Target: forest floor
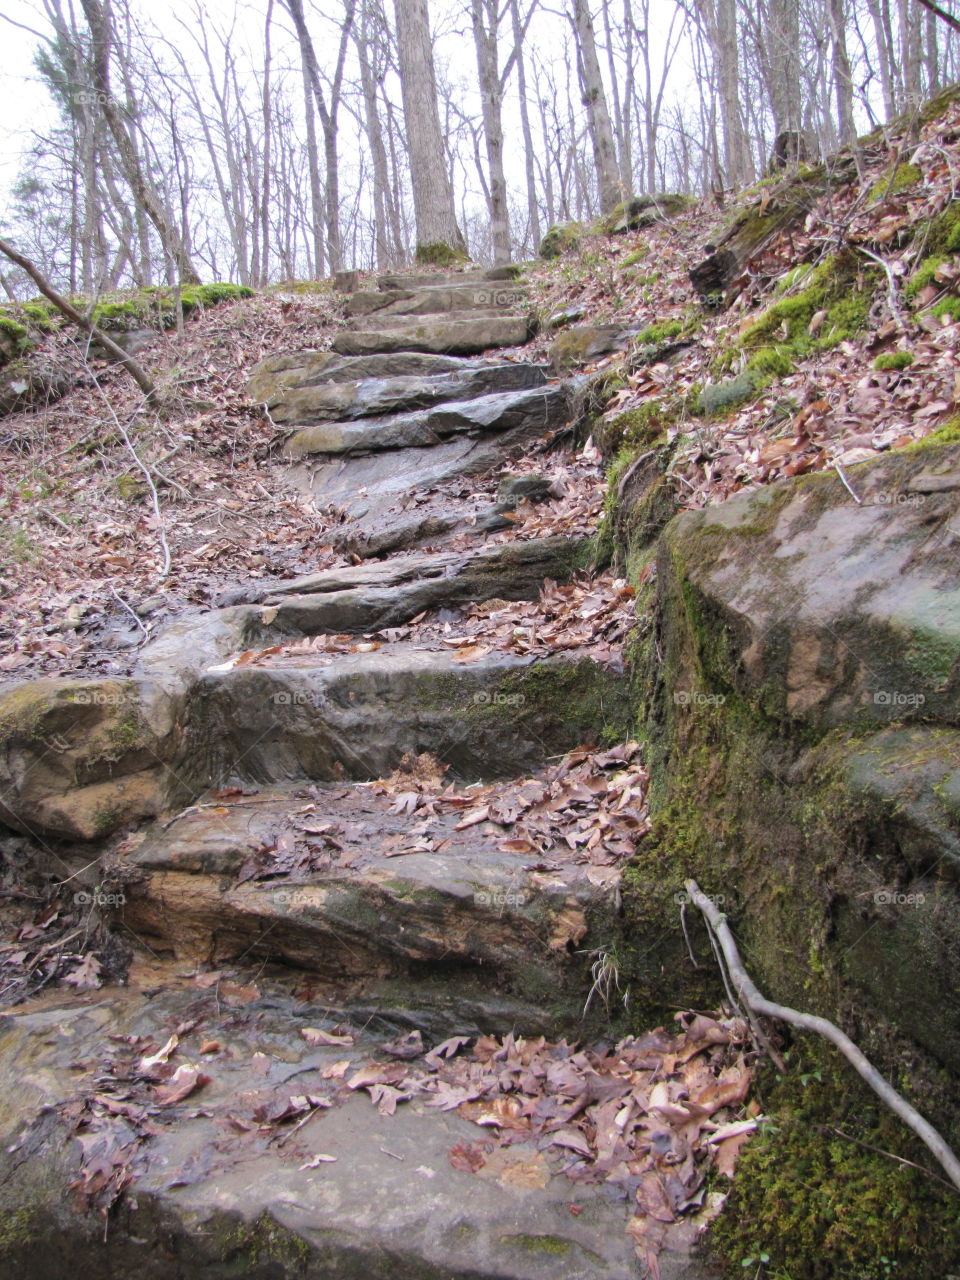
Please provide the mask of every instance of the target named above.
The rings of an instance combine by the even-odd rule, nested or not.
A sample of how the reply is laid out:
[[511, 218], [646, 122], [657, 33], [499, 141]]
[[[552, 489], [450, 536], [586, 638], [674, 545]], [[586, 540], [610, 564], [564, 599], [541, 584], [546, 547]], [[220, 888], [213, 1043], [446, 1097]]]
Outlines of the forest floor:
[[[682, 489], [681, 506], [699, 507], [780, 478], [858, 461], [926, 436], [952, 418], [960, 391], [958, 368], [960, 256], [950, 251], [930, 256], [915, 228], [949, 217], [960, 173], [960, 104], [953, 103], [909, 139], [889, 130], [860, 149], [860, 180], [839, 185], [815, 205], [802, 227], [776, 237], [750, 265], [750, 277], [731, 308], [717, 313], [700, 309], [688, 273], [732, 214], [708, 203], [669, 223], [614, 237], [589, 232], [576, 252], [527, 271], [539, 313], [578, 308], [594, 323], [624, 323], [640, 329], [638, 343], [681, 335], [681, 344], [661, 362], [610, 356], [590, 366], [615, 368], [619, 387], [605, 408], [605, 420], [644, 410], [672, 417], [669, 434], [679, 438], [671, 469]], [[283, 288], [214, 308], [187, 321], [182, 334], [159, 334], [139, 357], [165, 391], [162, 410], [144, 406], [139, 391], [119, 369], [89, 358], [63, 327], [44, 339], [45, 352], [71, 368], [76, 387], [59, 403], [7, 416], [0, 424], [0, 673], [15, 676], [124, 673], [138, 647], [183, 609], [216, 604], [223, 588], [252, 579], [288, 578], [345, 562], [330, 546], [336, 513], [320, 513], [279, 456], [283, 435], [243, 390], [251, 368], [265, 356], [286, 350], [327, 348], [342, 317], [342, 302], [322, 283], [310, 292]], [[879, 275], [866, 324], [834, 344], [817, 333], [827, 312], [801, 315], [807, 342], [789, 315], [768, 340], [779, 353], [760, 393], [714, 415], [695, 412], [700, 389], [743, 366], [738, 344], [772, 299], [797, 299], [797, 268], [832, 261], [839, 250], [858, 255], [857, 272]], [[589, 529], [601, 510], [605, 483], [600, 455], [590, 442], [554, 458], [559, 498], [522, 513], [509, 539]], [[158, 486], [160, 519], [123, 432]], [[546, 356], [552, 337], [547, 331], [522, 350], [524, 360]], [[733, 202], [763, 210], [768, 188], [762, 183]], [[908, 367], [877, 370], [877, 356], [891, 356]], [[170, 572], [163, 576], [163, 540], [170, 546]], [[493, 492], [497, 477], [475, 482]]]
[[[588, 233], [576, 253], [534, 266], [526, 273], [540, 314], [579, 307], [592, 323], [627, 323], [656, 341], [680, 332], [686, 344], [659, 363], [608, 357], [592, 365], [617, 367], [618, 388], [605, 409], [605, 420], [645, 409], [674, 417], [668, 433], [680, 437], [670, 470], [681, 485], [681, 506], [700, 507], [773, 480], [860, 460], [923, 437], [951, 418], [960, 389], [957, 367], [959, 255], [925, 256], [920, 225], [949, 215], [960, 171], [960, 104], [951, 104], [913, 137], [880, 133], [859, 151], [860, 178], [837, 187], [816, 204], [802, 227], [776, 237], [750, 265], [750, 278], [729, 310], [713, 313], [699, 308], [688, 274], [732, 214], [709, 203], [665, 224], [612, 238]], [[344, 562], [329, 544], [333, 518], [318, 511], [278, 455], [283, 436], [243, 390], [253, 364], [278, 351], [327, 348], [343, 314], [340, 299], [321, 283], [313, 293], [280, 288], [189, 318], [182, 333], [159, 334], [139, 357], [166, 392], [163, 410], [147, 407], [127, 376], [104, 361], [89, 360], [67, 329], [45, 338], [46, 353], [70, 368], [77, 387], [51, 406], [10, 415], [0, 425], [0, 647], [0, 674], [22, 676], [127, 672], [134, 650], [183, 609], [215, 604], [222, 589], [250, 579], [284, 579]], [[899, 304], [891, 314], [890, 292], [878, 285], [865, 326], [834, 344], [817, 338], [824, 314], [802, 317], [811, 340], [799, 343], [790, 318], [772, 341], [785, 340], [786, 364], [774, 368], [760, 393], [722, 413], [695, 413], [696, 394], [726, 365], [736, 375], [736, 346], [773, 296], [796, 297], [796, 269], [831, 259], [841, 247], [859, 254], [858, 274], [885, 272]], [[604, 489], [599, 453], [587, 446], [562, 458], [564, 497], [529, 514], [530, 528], [511, 530], [511, 538], [586, 528], [599, 513]], [[158, 522], [148, 489], [119, 425], [155, 479], [161, 507]], [[763, 210], [768, 187], [761, 184], [732, 203]], [[521, 351], [526, 360], [546, 355], [551, 337], [546, 332]], [[873, 363], [884, 354], [909, 367], [879, 371]], [[170, 572], [163, 575], [163, 539], [170, 547]], [[921, 262], [929, 278], [915, 286]]]

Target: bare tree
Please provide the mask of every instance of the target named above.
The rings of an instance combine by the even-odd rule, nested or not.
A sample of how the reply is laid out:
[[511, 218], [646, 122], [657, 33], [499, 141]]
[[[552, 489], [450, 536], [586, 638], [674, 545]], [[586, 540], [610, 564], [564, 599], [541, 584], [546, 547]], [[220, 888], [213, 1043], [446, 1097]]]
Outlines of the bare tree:
[[443, 135], [440, 126], [436, 78], [427, 4], [426, 0], [396, 0], [397, 42], [406, 136], [409, 157], [415, 214], [418, 259], [465, 257], [466, 247], [456, 216], [451, 182], [444, 159]]

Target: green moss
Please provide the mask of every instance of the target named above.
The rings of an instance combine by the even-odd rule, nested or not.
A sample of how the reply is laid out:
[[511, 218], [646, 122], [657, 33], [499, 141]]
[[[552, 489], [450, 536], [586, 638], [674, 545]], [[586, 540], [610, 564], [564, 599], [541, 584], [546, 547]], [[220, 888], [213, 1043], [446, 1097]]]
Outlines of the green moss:
[[[741, 346], [748, 350], [757, 350], [775, 343], [784, 354], [795, 360], [818, 351], [825, 351], [856, 335], [866, 324], [874, 291], [880, 279], [876, 271], [860, 272], [859, 264], [852, 255], [836, 254], [809, 273], [807, 287], [800, 293], [784, 298], [766, 310], [757, 322], [742, 335]], [[808, 332], [813, 316], [826, 311], [826, 316], [813, 335]]]
[[542, 239], [538, 252], [540, 257], [546, 259], [553, 259], [578, 250], [580, 246], [584, 229], [579, 221], [551, 226]]
[[904, 287], [904, 295], [911, 299], [924, 289], [931, 285], [942, 288], [936, 278], [936, 272], [943, 263], [948, 261], [947, 257], [941, 256], [930, 256], [924, 259], [917, 270], [909, 277]]
[[684, 323], [678, 320], [669, 320], [649, 325], [635, 335], [634, 341], [641, 346], [647, 345], [654, 346], [661, 345], [683, 333], [685, 328]]
[[265, 1214], [254, 1222], [242, 1222], [224, 1236], [221, 1247], [223, 1260], [230, 1263], [242, 1262], [247, 1267], [261, 1268], [269, 1264], [278, 1263], [285, 1267], [284, 1275], [288, 1274], [286, 1267], [292, 1267], [296, 1273], [304, 1274], [312, 1259], [311, 1250], [303, 1239], [279, 1223], [269, 1214]]
[[788, 377], [794, 370], [794, 363], [787, 351], [781, 347], [770, 346], [761, 348], [750, 359], [748, 363], [748, 369], [762, 378], [773, 377]]
[[642, 262], [649, 255], [649, 247], [644, 245], [639, 247], [622, 260], [619, 265], [625, 269], [635, 266]]
[[931, 315], [937, 319], [954, 322], [960, 319], [960, 298], [954, 297], [946, 297], [937, 302], [927, 310], [927, 314]]
[[923, 181], [923, 172], [917, 165], [906, 163], [901, 163], [890, 173], [878, 180], [870, 190], [870, 201], [876, 201], [886, 199], [893, 195], [901, 193]]
[[907, 369], [915, 360], [911, 353], [904, 351], [898, 351], [879, 355], [874, 362], [874, 369], [878, 371], [891, 371]]
[[129, 473], [125, 473], [115, 478], [114, 486], [121, 499], [126, 502], [134, 502], [142, 500], [147, 494], [147, 486], [142, 476]]
[[566, 1255], [572, 1248], [572, 1242], [556, 1236], [547, 1235], [517, 1234], [501, 1236], [499, 1241], [503, 1244], [514, 1246], [528, 1253], [561, 1256]]
[[615, 474], [608, 473], [608, 483], [615, 483], [623, 469], [637, 454], [662, 439], [667, 428], [676, 418], [676, 410], [657, 398], [652, 398], [637, 407], [596, 423], [593, 432], [594, 440], [605, 459], [616, 456], [619, 467]]
[[754, 371], [748, 368], [733, 378], [717, 384], [708, 384], [702, 388], [695, 402], [695, 411], [709, 417], [716, 417], [754, 398], [760, 386], [761, 380]]
[[877, 1100], [853, 1072], [825, 1047], [806, 1041], [788, 1055], [789, 1075], [779, 1080], [769, 1071], [763, 1083], [765, 1111], [773, 1118], [742, 1150], [725, 1211], [712, 1230], [711, 1242], [737, 1275], [748, 1243], [770, 1255], [770, 1274], [814, 1280], [882, 1280], [922, 1280], [951, 1273], [960, 1254], [960, 1227], [955, 1194], [884, 1152], [929, 1165], [925, 1149], [907, 1137], [906, 1130]]
[[0, 365], [5, 364], [26, 352], [33, 346], [27, 328], [8, 315], [0, 311]]
[[960, 416], [955, 416], [922, 439], [914, 441], [904, 446], [902, 451], [906, 453], [943, 445], [960, 443]]
[[455, 248], [444, 242], [434, 242], [427, 244], [418, 244], [415, 255], [415, 261], [420, 265], [429, 265], [441, 267], [452, 267], [469, 261], [468, 256], [464, 250]]
[[12, 1260], [22, 1253], [24, 1248], [36, 1239], [43, 1220], [37, 1209], [21, 1208], [0, 1218], [0, 1259], [4, 1258]]

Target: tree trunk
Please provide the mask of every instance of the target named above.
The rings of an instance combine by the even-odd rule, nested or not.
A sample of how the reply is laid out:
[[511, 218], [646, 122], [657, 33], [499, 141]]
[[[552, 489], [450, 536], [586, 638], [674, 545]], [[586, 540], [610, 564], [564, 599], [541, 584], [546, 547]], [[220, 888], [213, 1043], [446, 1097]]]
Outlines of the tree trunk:
[[510, 262], [511, 250], [507, 210], [507, 194], [503, 160], [502, 93], [498, 59], [498, 0], [471, 0], [471, 15], [478, 71], [488, 171], [487, 189], [493, 257], [496, 265]]
[[445, 163], [444, 144], [440, 126], [435, 72], [427, 0], [395, 0], [396, 10], [398, 56], [416, 224], [417, 257], [422, 260], [450, 260], [466, 256], [465, 241], [457, 223], [452, 189]]
[[833, 55], [833, 76], [840, 138], [842, 145], [850, 145], [856, 141], [854, 114], [853, 83], [851, 65], [846, 43], [846, 15], [844, 11], [844, 0], [828, 0], [829, 17]]
[[113, 39], [109, 0], [80, 0], [91, 33], [93, 77], [103, 113], [115, 141], [126, 179], [136, 200], [154, 225], [165, 251], [175, 265], [181, 282], [199, 285], [200, 279], [191, 261], [179, 232], [168, 216], [157, 193], [143, 170], [130, 137], [121, 120], [110, 91], [109, 63]]
[[592, 18], [587, 0], [573, 0], [573, 24], [577, 42], [578, 60], [583, 102], [586, 109], [597, 174], [600, 210], [604, 214], [610, 213], [623, 197], [621, 189], [612, 129], [601, 73]]

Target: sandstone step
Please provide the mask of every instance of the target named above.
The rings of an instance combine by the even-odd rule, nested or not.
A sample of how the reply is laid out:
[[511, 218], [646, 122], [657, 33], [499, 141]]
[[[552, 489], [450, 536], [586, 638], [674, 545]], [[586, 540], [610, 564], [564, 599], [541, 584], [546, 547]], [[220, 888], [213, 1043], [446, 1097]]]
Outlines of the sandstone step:
[[459, 660], [453, 652], [394, 642], [373, 652], [329, 653], [303, 648], [265, 659], [260, 664], [211, 667], [189, 688], [182, 713], [182, 738], [175, 762], [175, 774], [193, 795], [213, 786], [282, 783], [291, 780], [375, 779], [389, 774], [406, 754], [431, 753], [461, 779], [498, 778], [533, 771], [546, 757], [575, 747], [586, 734], [628, 737], [630, 718], [625, 678], [574, 649], [538, 662], [496, 650], [470, 661]]
[[440, 286], [458, 286], [476, 281], [487, 282], [503, 282], [516, 280], [519, 274], [518, 269], [511, 265], [484, 269], [473, 269], [456, 272], [433, 272], [386, 274], [377, 278], [378, 287], [382, 290], [411, 289]]
[[[307, 460], [311, 471], [303, 478], [321, 508], [334, 508], [345, 521], [336, 529], [335, 545], [365, 557], [414, 547], [425, 540], [434, 545], [438, 536], [467, 520], [478, 521], [490, 508], [490, 496], [469, 486], [469, 478], [507, 466], [544, 437], [543, 428], [529, 424], [495, 435], [457, 435], [431, 447], [376, 451], [361, 456], [319, 455], [319, 461]], [[439, 486], [461, 481], [455, 495]]]
[[514, 429], [545, 433], [564, 424], [570, 414], [569, 390], [562, 382], [527, 390], [484, 395], [462, 402], [450, 402], [411, 412], [308, 426], [294, 433], [286, 443], [285, 452], [288, 457], [301, 458], [310, 454], [345, 454], [379, 450], [395, 450], [435, 445], [455, 435], [470, 432], [500, 433]]
[[277, 424], [306, 425], [319, 421], [361, 418], [392, 412], [416, 410], [447, 401], [461, 401], [496, 392], [521, 390], [543, 385], [552, 375], [549, 366], [518, 363], [467, 366], [456, 371], [428, 376], [403, 376], [322, 383], [310, 382], [298, 386], [292, 380], [263, 399]]
[[[306, 1276], [355, 1276], [371, 1280], [621, 1280], [640, 1274], [626, 1223], [635, 1205], [611, 1193], [606, 1183], [570, 1182], [531, 1142], [508, 1146], [476, 1174], [450, 1162], [453, 1149], [474, 1149], [485, 1133], [464, 1117], [415, 1098], [385, 1117], [364, 1090], [347, 1091], [335, 1074], [384, 1058], [375, 1039], [360, 1036], [352, 1045], [308, 1046], [300, 1030], [336, 1024], [277, 980], [256, 979], [265, 995], [251, 1004], [225, 1004], [218, 986], [202, 989], [177, 969], [161, 991], [156, 968], [149, 983], [72, 993], [62, 990], [4, 1016], [0, 1076], [6, 1083], [0, 1128], [7, 1174], [0, 1184], [0, 1210], [12, 1227], [0, 1244], [0, 1272], [28, 1280], [73, 1280], [80, 1258], [87, 1280], [205, 1280], [238, 1276], [291, 1280]], [[104, 1063], [124, 1062], [124, 1045], [163, 1044], [177, 1027], [186, 1029], [171, 1063], [200, 1062], [208, 1079], [198, 1093], [161, 1111], [150, 1101], [150, 1141], [137, 1142], [138, 1102], [117, 1107], [116, 1115], [91, 1100], [84, 1144], [77, 1140], [77, 1099], [105, 1097]], [[78, 1213], [75, 1198], [82, 1151], [92, 1163], [98, 1139], [106, 1162], [128, 1142], [135, 1180], [109, 1217], [109, 1246], [103, 1245], [104, 1215], [94, 1209]], [[660, 1264], [663, 1280], [706, 1280], [715, 1273], [691, 1254], [697, 1232], [672, 1228]], [[252, 1117], [282, 1111], [286, 1099], [299, 1093], [329, 1098], [333, 1105], [274, 1128]], [[126, 1097], [152, 1100], [150, 1085], [130, 1084]], [[199, 1058], [201, 1042], [223, 1046]]]
[[432, 377], [440, 374], [460, 372], [474, 363], [463, 359], [439, 354], [408, 353], [378, 354], [356, 357], [342, 356], [330, 351], [294, 351], [266, 358], [253, 368], [245, 388], [247, 395], [255, 401], [268, 403], [280, 397], [288, 387], [303, 387], [393, 377]]
[[426, 353], [443, 353], [462, 356], [477, 355], [492, 349], [524, 345], [535, 333], [535, 322], [529, 317], [506, 317], [499, 315], [476, 318], [463, 318], [463, 313], [454, 313], [448, 317], [433, 321], [427, 319], [409, 322], [398, 328], [371, 328], [360, 331], [345, 329], [338, 333], [333, 342], [333, 350], [339, 354], [359, 356], [377, 353], [415, 352]]
[[[151, 948], [173, 948], [178, 958], [223, 963], [242, 957], [285, 964], [316, 973], [373, 1010], [381, 1000], [389, 1012], [384, 983], [392, 978], [395, 1004], [410, 1014], [423, 1001], [431, 1007], [430, 991], [421, 997], [418, 983], [456, 975], [447, 992], [448, 1034], [465, 1034], [485, 991], [515, 1004], [510, 1029], [531, 1035], [544, 1028], [582, 1034], [581, 1013], [591, 987], [588, 953], [610, 943], [616, 926], [613, 884], [592, 884], [590, 864], [577, 864], [572, 853], [549, 855], [550, 871], [530, 869], [538, 859], [497, 849], [505, 838], [502, 828], [478, 824], [457, 831], [465, 809], [450, 805], [423, 821], [398, 811], [394, 792], [363, 785], [325, 786], [298, 792], [267, 791], [227, 803], [215, 799], [153, 832], [124, 862], [140, 874], [126, 885], [118, 920]], [[299, 858], [304, 869], [279, 876], [271, 873], [286, 860]], [[461, 979], [468, 988], [464, 1021], [458, 1021], [456, 1008]], [[255, 867], [265, 878], [251, 878]]]
[[491, 599], [524, 600], [536, 599], [546, 578], [565, 583], [588, 553], [589, 543], [585, 539], [553, 537], [480, 549], [476, 552], [397, 556], [385, 561], [326, 571], [289, 582], [259, 598], [276, 613], [272, 629], [282, 633], [370, 634], [384, 628], [398, 626], [428, 609], [451, 608]]
[[423, 326], [451, 325], [502, 318], [516, 319], [525, 308], [519, 308], [511, 311], [492, 306], [462, 309], [445, 313], [409, 314], [376, 314], [355, 316], [345, 322], [345, 329], [350, 332], [376, 330], [380, 332], [401, 331], [409, 329], [418, 329]]
[[178, 618], [140, 652], [139, 667], [153, 681], [169, 680], [187, 685], [207, 667], [221, 663], [234, 653], [280, 642], [292, 635], [339, 634], [368, 634], [402, 624], [427, 609], [450, 608], [494, 598], [508, 600], [536, 599], [545, 578], [563, 582], [590, 558], [590, 540], [557, 536], [457, 552], [399, 555], [383, 561], [371, 561], [272, 583], [252, 582], [223, 592], [223, 607]]
[[506, 311], [518, 311], [528, 304], [529, 294], [526, 287], [506, 282], [499, 284], [490, 282], [476, 281], [472, 283], [452, 285], [448, 284], [393, 290], [359, 291], [348, 299], [345, 309], [347, 316], [363, 316], [375, 313], [378, 319], [388, 314], [401, 315], [421, 315], [491, 308]]

